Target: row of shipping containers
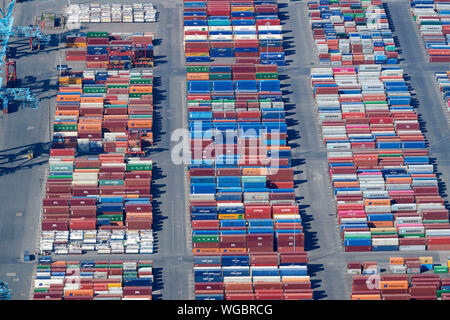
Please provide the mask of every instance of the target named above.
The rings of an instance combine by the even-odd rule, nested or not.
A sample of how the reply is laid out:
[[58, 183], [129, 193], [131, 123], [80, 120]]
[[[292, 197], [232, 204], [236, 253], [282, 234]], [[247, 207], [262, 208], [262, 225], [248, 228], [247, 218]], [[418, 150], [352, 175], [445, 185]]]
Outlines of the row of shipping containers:
[[369, 64], [398, 64], [398, 54], [385, 10], [380, 0], [363, 1], [359, 0], [346, 1], [334, 0], [308, 1], [308, 14], [319, 61], [321, 65], [339, 66]]
[[444, 101], [444, 109], [447, 115], [450, 115], [450, 71], [446, 71], [448, 72], [436, 72], [435, 74], [435, 78], [440, 94], [441, 94]]
[[142, 154], [142, 147], [153, 145], [152, 127], [153, 123], [153, 69], [142, 69], [138, 71], [121, 70], [72, 72], [67, 76], [62, 76], [59, 80], [59, 91], [57, 97], [56, 112], [54, 122], [54, 133], [53, 146], [76, 148], [80, 152], [120, 152], [130, 154]]
[[282, 39], [283, 39], [281, 22], [278, 16], [278, 6], [275, 0], [258, 1], [254, 0], [231, 0], [227, 1], [209, 0], [194, 1], [190, 0], [184, 0], [184, 45], [186, 62], [207, 62], [220, 57], [236, 57], [243, 61], [265, 64], [275, 63], [279, 65], [285, 65], [285, 55], [283, 51]]
[[411, 10], [413, 18], [417, 25], [420, 33], [424, 41], [425, 47], [429, 56], [429, 62], [450, 62], [450, 2], [443, 0], [411, 0]]
[[[58, 254], [73, 254], [91, 251], [99, 251], [99, 253], [153, 253], [153, 244], [152, 225], [153, 221], [151, 188], [152, 174], [152, 161], [144, 158], [125, 158], [123, 154], [101, 154], [97, 156], [83, 157], [75, 157], [75, 149], [50, 149], [50, 169], [46, 184], [46, 193], [42, 203], [43, 212], [41, 246], [41, 252], [54, 252]], [[111, 231], [121, 230], [125, 237], [111, 237]], [[97, 231], [109, 230], [109, 238], [104, 239]], [[66, 232], [66, 237], [56, 237], [55, 232]]]
[[313, 292], [307, 270], [308, 257], [305, 251], [301, 253], [261, 253], [239, 254], [228, 254], [209, 256], [194, 256], [194, 269], [195, 295], [197, 300], [215, 299], [220, 300], [280, 300], [285, 299], [289, 300], [308, 299], [313, 299]]
[[[104, 254], [141, 253], [153, 253], [153, 213], [151, 187], [153, 162], [147, 155], [148, 148], [153, 144], [153, 69], [125, 70], [99, 70], [94, 71], [74, 71], [64, 72], [59, 79], [59, 91], [56, 98], [56, 108], [53, 124], [53, 137], [50, 152], [50, 165], [42, 207], [43, 213], [41, 240], [41, 252], [61, 254], [80, 254], [93, 251]], [[104, 32], [88, 32], [86, 40], [110, 40]]]
[[381, 275], [374, 262], [365, 262], [361, 263], [355, 262], [348, 263], [348, 273], [352, 275], [352, 285], [351, 300], [448, 300], [450, 297], [450, 279], [448, 276], [448, 266], [434, 265], [432, 257], [390, 257], [389, 262], [389, 269]]
[[154, 33], [131, 34], [100, 32], [88, 32], [85, 34], [80, 34], [77, 36], [71, 36], [66, 38], [66, 46], [67, 48], [65, 57], [67, 61], [82, 61], [86, 62], [86, 68], [102, 69], [103, 68], [121, 70], [128, 70], [132, 68], [140, 68], [153, 67], [154, 54], [153, 43]]
[[138, 261], [126, 260], [110, 261], [57, 261], [49, 263], [39, 263], [37, 269], [34, 280], [33, 289], [33, 300], [152, 300], [153, 272], [153, 266], [152, 261], [142, 260]]
[[440, 195], [435, 169], [429, 158], [424, 136], [412, 103], [411, 94], [402, 69], [394, 67], [385, 67], [374, 65], [362, 65], [358, 67], [336, 68], [311, 68], [311, 84], [322, 129], [323, 142], [327, 149], [330, 180], [337, 207], [336, 211], [344, 245], [346, 251], [446, 250], [450, 249], [450, 228], [448, 212]]
[[[186, 68], [188, 125], [190, 137], [191, 162], [189, 168], [189, 181], [190, 187], [189, 204], [192, 232], [192, 242], [195, 265], [195, 298], [201, 300], [304, 299], [313, 299], [307, 268], [307, 255], [304, 251], [305, 239], [294, 187], [294, 172], [291, 166], [291, 149], [287, 142], [286, 117], [277, 66], [283, 63], [258, 54], [258, 46], [265, 44], [273, 48], [270, 52], [280, 52], [284, 60], [282, 38], [262, 40], [261, 36], [270, 32], [259, 32], [259, 39], [240, 41], [239, 36], [263, 30], [262, 24], [279, 26], [278, 7], [275, 1], [199, 1], [195, 4], [185, 0], [185, 50], [188, 63]], [[193, 41], [189, 40], [197, 23], [203, 26], [205, 47], [204, 58], [198, 58], [199, 54], [192, 54]], [[219, 43], [237, 51], [232, 54], [216, 55], [214, 64], [209, 62]], [[211, 37], [217, 29], [222, 31], [230, 41], [215, 41]], [[193, 18], [200, 8], [202, 19]], [[231, 63], [223, 57], [235, 57], [235, 63]], [[248, 55], [237, 54], [247, 51]]]

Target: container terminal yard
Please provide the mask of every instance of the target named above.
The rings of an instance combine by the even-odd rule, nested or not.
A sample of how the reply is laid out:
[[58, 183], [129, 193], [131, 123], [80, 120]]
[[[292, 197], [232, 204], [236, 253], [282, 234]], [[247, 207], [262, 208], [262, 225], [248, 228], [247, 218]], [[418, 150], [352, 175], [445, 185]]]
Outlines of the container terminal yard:
[[0, 180], [2, 211], [0, 218], [0, 300], [446, 300], [450, 298], [450, 229], [447, 188], [450, 181], [449, 113], [450, 107], [450, 2], [443, 0], [207, 0], [100, 1], [6, 0], [1, 8], [1, 55]]

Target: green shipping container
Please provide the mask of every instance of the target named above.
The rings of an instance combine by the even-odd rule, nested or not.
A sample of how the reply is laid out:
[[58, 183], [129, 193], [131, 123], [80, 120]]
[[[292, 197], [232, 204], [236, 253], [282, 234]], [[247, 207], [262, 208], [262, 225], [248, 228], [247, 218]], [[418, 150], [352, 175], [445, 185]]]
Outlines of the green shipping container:
[[278, 73], [256, 73], [256, 79], [278, 79]]
[[108, 37], [108, 32], [87, 32], [87, 33], [86, 37], [89, 38], [101, 38]]
[[99, 180], [99, 185], [114, 185], [112, 186], [124, 185], [124, 180]]
[[51, 269], [51, 265], [38, 265], [37, 268], [39, 270], [44, 270]]
[[130, 84], [153, 84], [153, 79], [130, 79]]
[[347, 234], [347, 236], [346, 234], [344, 238], [345, 240], [348, 239], [371, 239], [371, 235], [352, 235]]
[[209, 67], [207, 66], [187, 66], [186, 68], [186, 72], [189, 73], [205, 73], [209, 72]]
[[129, 98], [139, 98], [145, 95], [152, 95], [152, 93], [129, 93]]
[[434, 266], [434, 273], [448, 273], [448, 267], [446, 266]]
[[241, 179], [243, 183], [248, 182], [266, 182], [266, 176], [242, 176], [242, 178]]
[[54, 124], [54, 131], [56, 132], [73, 131], [77, 131], [77, 124]]
[[219, 242], [219, 236], [217, 235], [195, 235], [192, 237], [192, 241], [195, 242]]
[[127, 164], [126, 167], [126, 171], [151, 171], [152, 169], [152, 165], [146, 164]]
[[34, 288], [34, 291], [35, 293], [48, 292], [49, 288]]
[[448, 289], [444, 289], [446, 290], [437, 290], [437, 296], [439, 299], [440, 297], [441, 299], [442, 293], [450, 293], [450, 290]]
[[121, 214], [107, 214], [103, 215], [98, 215], [97, 218], [99, 219], [101, 218], [110, 219], [110, 221], [123, 221], [123, 215]]
[[423, 220], [422, 223], [425, 224], [440, 223], [448, 223], [448, 220]]
[[95, 88], [89, 87], [85, 88], [83, 88], [83, 93], [85, 94], [102, 93], [107, 93], [107, 88], [105, 87], [97, 87]]
[[50, 180], [57, 179], [72, 179], [73, 177], [73, 175], [71, 174], [69, 175], [54, 175], [48, 176], [49, 181]]
[[212, 80], [232, 80], [231, 73], [210, 73], [209, 75], [209, 79]]
[[140, 118], [144, 119], [142, 118], [148, 119], [152, 119], [153, 117], [153, 115], [130, 115], [129, 118], [132, 119], [142, 119]]
[[129, 85], [127, 84], [107, 84], [107, 88], [113, 89], [120, 88], [129, 88]]
[[58, 171], [73, 171], [73, 164], [50, 164], [50, 170], [51, 172]]
[[374, 229], [370, 231], [372, 235], [397, 235], [397, 232], [395, 231], [377, 231], [376, 228], [372, 228]]

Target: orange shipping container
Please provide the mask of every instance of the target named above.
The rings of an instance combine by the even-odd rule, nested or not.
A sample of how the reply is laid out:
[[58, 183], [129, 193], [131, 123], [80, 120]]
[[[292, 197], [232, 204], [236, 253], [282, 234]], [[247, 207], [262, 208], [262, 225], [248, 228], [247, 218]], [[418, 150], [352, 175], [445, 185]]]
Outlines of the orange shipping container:
[[383, 289], [408, 289], [408, 281], [385, 281], [381, 280], [380, 283], [380, 288]]
[[81, 289], [75, 290], [77, 289], [72, 289], [70, 290], [65, 290], [64, 295], [67, 296], [92, 296], [94, 295], [94, 291], [91, 289]]
[[365, 206], [389, 206], [391, 205], [390, 201], [392, 200], [388, 199], [366, 199], [364, 202]]
[[152, 126], [152, 121], [146, 120], [129, 120], [127, 123], [128, 128], [151, 128]]
[[209, 80], [209, 73], [187, 73], [186, 79], [189, 80]]
[[99, 124], [79, 124], [78, 127], [78, 131], [100, 131], [102, 130], [102, 126], [101, 123]]
[[57, 101], [72, 102], [80, 102], [80, 95], [57, 95]]
[[103, 97], [81, 97], [80, 102], [83, 103], [103, 103]]
[[402, 257], [390, 257], [389, 264], [392, 265], [404, 265], [404, 258]]

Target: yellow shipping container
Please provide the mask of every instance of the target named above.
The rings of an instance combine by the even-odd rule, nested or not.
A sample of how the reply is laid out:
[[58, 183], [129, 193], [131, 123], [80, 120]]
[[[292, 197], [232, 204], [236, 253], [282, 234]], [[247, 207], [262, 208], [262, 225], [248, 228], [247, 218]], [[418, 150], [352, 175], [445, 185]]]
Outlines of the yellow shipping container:
[[433, 264], [433, 257], [429, 256], [431, 257], [419, 257], [419, 260], [420, 264]]

